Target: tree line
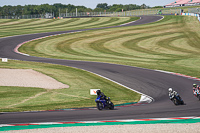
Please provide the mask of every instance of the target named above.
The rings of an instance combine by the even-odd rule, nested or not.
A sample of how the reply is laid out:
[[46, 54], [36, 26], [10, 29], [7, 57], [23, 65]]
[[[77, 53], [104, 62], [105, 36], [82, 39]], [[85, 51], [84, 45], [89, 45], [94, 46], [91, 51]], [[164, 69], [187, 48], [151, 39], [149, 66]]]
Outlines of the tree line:
[[94, 9], [88, 8], [84, 6], [76, 6], [69, 4], [67, 5], [59, 3], [58, 3], [51, 5], [47, 4], [35, 5], [27, 5], [23, 6], [19, 5], [16, 6], [6, 5], [2, 7], [0, 5], [0, 16], [13, 16], [28, 15], [41, 14], [50, 13], [54, 14], [55, 17], [60, 15], [58, 14], [61, 13], [69, 13], [76, 12], [76, 7], [78, 12], [121, 12], [122, 10], [125, 11], [131, 10], [142, 9], [150, 8], [150, 7], [145, 5], [145, 4], [140, 5], [132, 4], [126, 5], [118, 4], [108, 5], [107, 3], [103, 3], [97, 4], [96, 8]]

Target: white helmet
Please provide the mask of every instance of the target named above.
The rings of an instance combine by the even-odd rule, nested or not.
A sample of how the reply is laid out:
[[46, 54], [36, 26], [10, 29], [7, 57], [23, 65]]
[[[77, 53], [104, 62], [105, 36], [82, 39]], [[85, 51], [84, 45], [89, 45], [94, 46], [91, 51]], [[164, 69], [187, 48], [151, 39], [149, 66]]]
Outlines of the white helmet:
[[167, 89], [170, 91], [168, 92], [172, 92], [172, 88]]

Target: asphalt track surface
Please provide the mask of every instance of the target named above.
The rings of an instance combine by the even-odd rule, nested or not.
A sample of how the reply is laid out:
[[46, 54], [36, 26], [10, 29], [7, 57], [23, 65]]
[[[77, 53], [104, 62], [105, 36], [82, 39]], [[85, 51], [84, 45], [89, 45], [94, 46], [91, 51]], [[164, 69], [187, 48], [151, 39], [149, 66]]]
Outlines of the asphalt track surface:
[[[147, 95], [153, 97], [155, 101], [149, 104], [138, 106], [125, 107], [121, 108], [117, 108], [114, 110], [102, 110], [104, 111], [92, 110], [58, 111], [29, 112], [13, 113], [0, 113], [0, 124], [21, 123], [46, 122], [71, 121], [87, 121], [108, 120], [112, 120], [148, 118], [156, 118], [175, 117], [200, 116], [200, 101], [192, 95], [192, 84], [200, 82], [187, 78], [169, 74], [141, 68], [119, 65], [103, 63], [94, 62], [78, 61], [51, 59], [35, 57], [28, 56], [17, 54], [13, 50], [17, 45], [25, 41], [40, 37], [54, 34], [72, 32], [70, 31], [64, 31], [62, 32], [43, 33], [37, 34], [16, 36], [4, 38], [0, 38], [0, 57], [5, 58], [22, 60], [27, 61], [41, 62], [59, 64], [78, 68], [86, 70], [101, 75]], [[171, 87], [178, 91], [181, 96], [187, 105], [176, 106], [168, 99], [168, 88]], [[126, 25], [131, 26], [153, 22], [158, 20], [162, 18], [161, 16], [142, 16], [141, 19], [133, 23]], [[93, 30], [91, 29], [85, 29], [88, 30]], [[85, 31], [83, 30], [77, 30], [80, 31]]]

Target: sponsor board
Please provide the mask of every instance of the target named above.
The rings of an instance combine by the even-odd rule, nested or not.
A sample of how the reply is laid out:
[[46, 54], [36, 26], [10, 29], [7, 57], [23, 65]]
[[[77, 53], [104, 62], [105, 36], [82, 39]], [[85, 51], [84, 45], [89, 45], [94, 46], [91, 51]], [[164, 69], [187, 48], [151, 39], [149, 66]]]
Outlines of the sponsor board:
[[8, 59], [6, 58], [2, 58], [2, 62], [8, 62]]
[[90, 95], [97, 95], [96, 91], [101, 89], [90, 89]]

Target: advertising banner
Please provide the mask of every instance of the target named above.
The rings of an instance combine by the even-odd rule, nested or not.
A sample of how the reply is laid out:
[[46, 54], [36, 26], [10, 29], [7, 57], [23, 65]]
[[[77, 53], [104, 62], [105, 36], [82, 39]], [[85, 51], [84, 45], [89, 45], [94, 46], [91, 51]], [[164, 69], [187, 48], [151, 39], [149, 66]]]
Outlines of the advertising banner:
[[8, 62], [8, 59], [6, 58], [2, 58], [2, 62]]
[[96, 91], [101, 89], [90, 89], [90, 95], [97, 95]]

